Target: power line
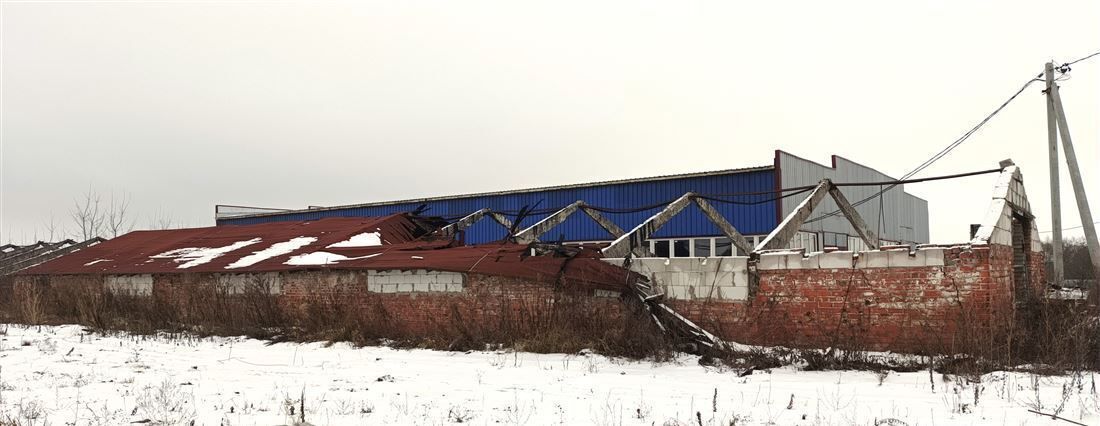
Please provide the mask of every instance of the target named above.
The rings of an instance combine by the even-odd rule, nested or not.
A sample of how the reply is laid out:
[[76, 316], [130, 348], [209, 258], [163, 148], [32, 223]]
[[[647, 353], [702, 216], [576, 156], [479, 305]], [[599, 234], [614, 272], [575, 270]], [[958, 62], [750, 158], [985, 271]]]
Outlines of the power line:
[[[924, 170], [941, 159], [968, 139], [973, 135], [1014, 100], [1042, 75], [1041, 73], [1036, 77], [1028, 80], [1010, 97], [973, 127], [944, 148], [909, 172], [903, 175], [899, 181], [891, 184], [882, 190], [868, 197], [852, 203], [853, 207], [861, 205], [877, 197], [894, 188], [903, 181]], [[805, 223], [811, 223], [835, 216], [841, 213], [840, 209], [814, 218], [806, 220]]]
[[1061, 65], [1063, 66], [1067, 66], [1075, 64], [1092, 58], [1098, 56], [1100, 56], [1100, 51], [1091, 54], [1073, 61], [1063, 64]]
[[[808, 192], [814, 189], [819, 185], [815, 184], [764, 191], [732, 193], [709, 194], [703, 193], [694, 196], [707, 200], [722, 203], [741, 205], [756, 205], [783, 199]], [[881, 182], [837, 182], [832, 184], [837, 187], [860, 186], [880, 186], [890, 184], [896, 185], [902, 184], [954, 179], [998, 172], [1002, 169], [989, 169], [978, 171], [936, 176], [914, 179], [885, 181]], [[665, 207], [680, 197], [638, 207], [620, 208], [614, 208], [588, 205], [584, 207], [604, 213], [615, 214], [635, 213]], [[561, 206], [528, 211], [516, 210], [493, 210], [494, 212], [513, 217], [518, 216], [521, 212], [527, 216], [552, 213], [560, 210], [566, 206]], [[753, 201], [739, 201], [728, 199], [735, 197], [760, 196], [775, 194], [784, 194]], [[444, 219], [451, 220], [467, 216], [470, 212], [464, 214], [443, 216]]]
[[[1065, 231], [1070, 230], [1079, 229], [1084, 227], [1084, 225], [1080, 225], [1080, 226], [1071, 227], [1067, 228], [1063, 228], [1060, 230]], [[1054, 231], [1052, 230], [1047, 230], [1043, 231], [1039, 231], [1039, 233], [1051, 233]], [[1096, 222], [1093, 223], [1095, 224], [1100, 224], [1100, 221]]]
[[[1034, 77], [1025, 82], [1014, 94], [976, 125], [942, 150], [934, 155], [911, 171], [902, 176], [902, 181], [922, 171], [944, 157], [954, 149], [967, 140], [982, 127], [1022, 93], [1033, 83], [1041, 80], [1044, 72], [1040, 72]], [[1100, 51], [1091, 54], [1063, 64], [1058, 67], [1059, 72], [1064, 74], [1071, 70], [1069, 66], [1095, 57], [1100, 56]], [[896, 187], [900, 182], [891, 185], [868, 197], [851, 204], [853, 207], [861, 205], [874, 198], [879, 197], [884, 193]], [[841, 210], [837, 210], [808, 220], [804, 223], [816, 222], [840, 214]]]

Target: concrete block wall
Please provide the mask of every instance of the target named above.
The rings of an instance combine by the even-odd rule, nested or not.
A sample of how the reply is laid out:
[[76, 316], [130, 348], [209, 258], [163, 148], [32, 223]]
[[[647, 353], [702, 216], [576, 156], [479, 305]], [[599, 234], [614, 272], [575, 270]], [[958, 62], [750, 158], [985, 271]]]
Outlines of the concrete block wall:
[[[668, 299], [681, 300], [702, 300], [747, 301], [749, 297], [748, 257], [718, 257], [714, 258], [637, 258], [631, 264], [631, 269], [647, 277], [663, 291]], [[623, 259], [603, 259], [608, 262], [617, 265], [622, 265]]]
[[153, 287], [153, 276], [150, 274], [137, 274], [133, 275], [113, 275], [105, 277], [105, 285], [107, 290], [115, 294], [133, 296], [148, 296], [152, 295]]
[[408, 271], [368, 271], [368, 291], [379, 293], [438, 292], [462, 292], [464, 287], [465, 275], [457, 272], [420, 270], [412, 270]]

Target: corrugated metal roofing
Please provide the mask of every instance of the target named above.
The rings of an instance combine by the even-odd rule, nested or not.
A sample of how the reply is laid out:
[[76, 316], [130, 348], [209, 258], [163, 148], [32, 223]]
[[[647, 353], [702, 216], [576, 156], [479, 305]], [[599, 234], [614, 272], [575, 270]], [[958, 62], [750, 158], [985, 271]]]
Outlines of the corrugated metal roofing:
[[[225, 226], [176, 230], [136, 231], [23, 271], [22, 275], [73, 274], [126, 274], [267, 272], [316, 269], [345, 270], [404, 270], [421, 269], [485, 274], [546, 280], [561, 277], [568, 282], [609, 289], [621, 289], [632, 275], [628, 270], [610, 265], [598, 259], [598, 252], [586, 249], [582, 254], [571, 258], [548, 256], [528, 256], [528, 246], [511, 243], [476, 246], [458, 246], [453, 240], [421, 241], [417, 238], [431, 230], [420, 226], [419, 222], [404, 213], [382, 217], [332, 218], [302, 222], [280, 222], [242, 226]], [[291, 258], [312, 253], [330, 255], [339, 259], [327, 264], [287, 264]], [[382, 244], [374, 246], [342, 247], [338, 244], [375, 231]]]
[[[775, 166], [763, 166], [713, 171], [647, 177], [562, 185], [511, 190], [485, 192], [400, 200], [376, 202], [324, 207], [312, 207], [305, 209], [258, 213], [238, 216], [237, 218], [271, 216], [280, 216], [287, 213], [319, 212], [357, 208], [385, 206], [397, 204], [413, 204], [418, 205], [430, 202], [491, 196], [521, 194], [525, 193], [575, 189], [601, 186], [629, 184], [677, 179], [685, 179], [736, 174], [755, 171], [770, 170]], [[262, 208], [225, 205], [229, 207], [237, 207], [255, 209], [264, 209]], [[269, 209], [273, 210], [284, 210], [282, 209]]]
[[[245, 216], [219, 220], [218, 224], [251, 224], [272, 222], [313, 220], [324, 217], [349, 217], [378, 216], [412, 211], [425, 204], [428, 208], [426, 214], [451, 217], [457, 217], [485, 208], [513, 213], [526, 205], [541, 210], [554, 210], [581, 199], [591, 205], [616, 209], [624, 209], [670, 202], [690, 191], [705, 194], [749, 193], [775, 190], [775, 178], [772, 166], [752, 168], [626, 180], [490, 193], [366, 204]], [[777, 205], [773, 201], [754, 205], [713, 203], [715, 208], [743, 234], [756, 235], [769, 233], [777, 224]], [[721, 235], [720, 231], [693, 205], [674, 218], [652, 237], [657, 238], [710, 235]], [[564, 234], [564, 241], [587, 241], [612, 239], [605, 231], [584, 215], [575, 214], [545, 236], [546, 240], [555, 240]], [[474, 244], [496, 241], [504, 237], [507, 231], [489, 221], [483, 221], [467, 229], [466, 241]], [[660, 210], [662, 206], [643, 211], [624, 213], [604, 213], [606, 217], [625, 229], [631, 229]], [[520, 226], [528, 226], [550, 214], [529, 215]], [[741, 202], [767, 200], [771, 195], [738, 197]]]
[[4, 251], [0, 252], [0, 276], [9, 275], [59, 257], [94, 245], [105, 240], [97, 237], [80, 243], [69, 239], [53, 243], [39, 241], [34, 244], [23, 246], [8, 245]]
[[[378, 232], [383, 243], [402, 243], [414, 240], [424, 232], [405, 215], [392, 215], [387, 217], [338, 218], [296, 223], [272, 223], [249, 226], [231, 226], [165, 230], [134, 231], [89, 248], [24, 271], [23, 274], [81, 274], [94, 273], [133, 274], [167, 272], [224, 272], [287, 269], [281, 265], [291, 254], [275, 256], [242, 268], [226, 269], [230, 264], [257, 251], [300, 237], [317, 238], [312, 243], [300, 246], [297, 251], [311, 250], [316, 251], [363, 233]], [[186, 264], [188, 249], [207, 249], [222, 252], [205, 262], [196, 262], [193, 266], [181, 267]]]

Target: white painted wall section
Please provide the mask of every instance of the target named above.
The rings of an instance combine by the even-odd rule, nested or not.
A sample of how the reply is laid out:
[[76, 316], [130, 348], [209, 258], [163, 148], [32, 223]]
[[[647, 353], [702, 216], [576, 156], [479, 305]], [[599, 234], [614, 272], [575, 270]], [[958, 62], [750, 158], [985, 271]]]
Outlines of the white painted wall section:
[[[668, 298], [682, 300], [704, 300], [743, 301], [748, 299], [748, 257], [697, 258], [636, 258], [631, 265], [631, 269], [650, 278], [652, 283], [663, 290]], [[603, 260], [614, 265], [622, 265], [623, 259], [608, 258]]]
[[153, 287], [153, 278], [151, 274], [138, 274], [136, 275], [111, 275], [107, 276], [105, 281], [107, 290], [113, 294], [131, 296], [151, 296]]
[[378, 293], [414, 293], [445, 292], [456, 293], [464, 291], [465, 275], [457, 272], [422, 270], [396, 271], [383, 271], [369, 270], [367, 279], [368, 291]]
[[867, 269], [871, 268], [944, 266], [944, 248], [938, 247], [924, 247], [911, 252], [907, 248], [888, 250], [855, 252], [847, 251], [840, 251], [828, 253], [813, 253], [807, 256], [797, 252], [765, 253], [761, 255], [757, 264], [757, 270], [833, 269]]

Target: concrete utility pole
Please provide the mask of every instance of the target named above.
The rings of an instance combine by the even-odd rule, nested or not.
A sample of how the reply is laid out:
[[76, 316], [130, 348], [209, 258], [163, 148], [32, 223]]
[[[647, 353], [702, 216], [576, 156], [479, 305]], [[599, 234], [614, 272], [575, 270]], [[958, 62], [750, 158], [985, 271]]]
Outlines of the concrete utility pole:
[[[1071, 181], [1073, 187], [1082, 225], [1084, 231], [1092, 266], [1095, 273], [1100, 273], [1100, 241], [1097, 237], [1094, 221], [1092, 217], [1079, 167], [1072, 142], [1064, 109], [1057, 84], [1052, 83], [1048, 91], [1048, 95], [1053, 106], [1064, 151]], [[1095, 306], [1100, 305], [1100, 288], [1092, 288], [1089, 292], [1089, 302]], [[1051, 195], [1057, 198], [1057, 193]]]
[[1052, 252], [1053, 274], [1053, 282], [1060, 285], [1064, 278], [1063, 246], [1061, 216], [1059, 178], [1060, 180], [1058, 145], [1058, 127], [1052, 95], [1052, 89], [1054, 85], [1054, 74], [1053, 63], [1049, 62], [1045, 65], [1047, 112], [1048, 154], [1049, 160], [1049, 175], [1051, 195], [1051, 219], [1053, 234]]

